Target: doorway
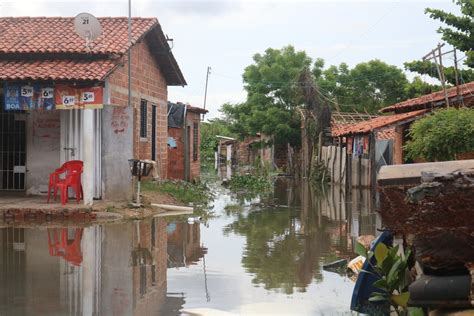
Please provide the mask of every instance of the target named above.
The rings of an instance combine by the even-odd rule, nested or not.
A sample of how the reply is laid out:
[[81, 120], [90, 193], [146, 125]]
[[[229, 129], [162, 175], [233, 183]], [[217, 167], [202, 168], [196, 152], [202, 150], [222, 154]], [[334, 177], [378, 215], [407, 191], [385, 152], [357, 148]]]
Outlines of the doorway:
[[[80, 109], [72, 109], [70, 110], [62, 110], [60, 118], [61, 120], [61, 139], [60, 143], [61, 147], [60, 154], [60, 160], [61, 164], [67, 161], [74, 160], [84, 160], [83, 128], [84, 120], [84, 110]], [[94, 142], [94, 158], [94, 193], [93, 195], [94, 199], [100, 199], [102, 194], [102, 172], [101, 168], [102, 160], [101, 152], [102, 148], [102, 109], [94, 109], [93, 122], [94, 126], [93, 130]]]
[[2, 94], [0, 94], [0, 191], [25, 191], [26, 165], [26, 114], [22, 111], [4, 111], [4, 99]]

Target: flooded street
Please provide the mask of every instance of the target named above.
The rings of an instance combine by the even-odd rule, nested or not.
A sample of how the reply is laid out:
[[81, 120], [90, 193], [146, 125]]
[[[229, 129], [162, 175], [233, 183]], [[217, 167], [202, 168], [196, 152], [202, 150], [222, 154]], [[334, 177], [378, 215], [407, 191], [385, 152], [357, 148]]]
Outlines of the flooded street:
[[325, 192], [314, 192], [306, 185], [279, 178], [272, 195], [261, 200], [256, 197], [234, 195], [218, 184], [211, 184], [216, 196], [212, 207], [213, 217], [201, 222], [183, 219], [156, 218], [140, 221], [84, 227], [68, 227], [2, 228], [0, 234], [1, 245], [0, 276], [0, 315], [178, 315], [194, 309], [209, 308], [239, 314], [349, 315], [350, 300], [354, 283], [347, 276], [321, 270], [323, 265], [340, 258], [353, 258], [353, 244], [357, 236], [376, 233], [377, 218], [370, 210], [369, 192], [353, 192], [349, 203], [343, 202], [348, 198], [336, 187]]

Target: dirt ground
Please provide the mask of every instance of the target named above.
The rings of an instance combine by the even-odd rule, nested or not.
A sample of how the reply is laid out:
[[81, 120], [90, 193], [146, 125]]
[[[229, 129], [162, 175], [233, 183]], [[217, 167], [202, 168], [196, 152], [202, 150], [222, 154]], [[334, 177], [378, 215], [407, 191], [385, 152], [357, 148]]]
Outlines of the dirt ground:
[[44, 225], [48, 226], [53, 225], [74, 223], [75, 224], [87, 224], [136, 219], [142, 219], [162, 213], [167, 211], [150, 205], [151, 203], [177, 205], [184, 205], [168, 194], [157, 192], [142, 192], [141, 197], [142, 207], [133, 207], [129, 201], [94, 201], [93, 206], [86, 206], [71, 200], [64, 206], [58, 201], [52, 201], [47, 204], [45, 196], [34, 196], [16, 195], [2, 196], [0, 200], [0, 215], [3, 215], [3, 221], [0, 217], [0, 226], [5, 225]]

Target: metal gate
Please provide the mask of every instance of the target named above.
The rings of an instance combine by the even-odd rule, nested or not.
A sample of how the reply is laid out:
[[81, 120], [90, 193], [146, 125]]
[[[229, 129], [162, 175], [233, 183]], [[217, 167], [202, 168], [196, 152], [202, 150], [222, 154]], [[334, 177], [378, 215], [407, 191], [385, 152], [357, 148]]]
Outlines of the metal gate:
[[26, 114], [18, 111], [13, 112], [9, 111], [4, 111], [3, 100], [3, 96], [0, 95], [0, 181], [0, 190], [9, 191], [21, 191], [25, 190], [26, 162]]

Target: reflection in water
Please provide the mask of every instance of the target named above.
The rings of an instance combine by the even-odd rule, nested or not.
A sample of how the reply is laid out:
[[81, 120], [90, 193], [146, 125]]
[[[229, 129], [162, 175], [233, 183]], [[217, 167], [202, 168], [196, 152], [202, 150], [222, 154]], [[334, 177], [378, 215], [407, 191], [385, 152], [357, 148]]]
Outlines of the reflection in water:
[[78, 267], [82, 262], [82, 257], [81, 244], [83, 229], [81, 228], [52, 228], [47, 230], [48, 236], [48, 243], [50, 256], [59, 256], [68, 262]]
[[321, 263], [332, 261], [339, 257], [349, 256], [352, 252], [352, 244], [348, 236], [348, 224], [343, 206], [345, 202], [343, 198], [339, 204], [329, 207], [330, 201], [327, 194], [320, 193], [316, 194], [308, 183], [303, 183], [296, 185], [287, 179], [278, 179], [274, 195], [268, 199], [267, 203], [276, 206], [271, 208], [255, 209], [251, 207], [244, 212], [235, 215], [236, 219], [223, 229], [226, 234], [233, 233], [246, 237], [246, 244], [242, 259], [242, 263], [246, 270], [255, 275], [252, 281], [256, 284], [263, 284], [266, 289], [282, 290], [285, 294], [291, 294], [296, 290], [302, 293], [313, 280], [317, 282], [322, 280]]
[[[0, 315], [179, 315], [182, 308], [209, 307], [240, 313], [245, 306], [271, 303], [280, 308], [296, 297], [299, 303], [293, 314], [347, 313], [352, 285], [344, 277], [320, 271], [322, 264], [343, 257], [351, 256], [353, 241], [361, 234], [375, 234], [379, 224], [371, 208], [370, 192], [358, 192], [345, 193], [335, 186], [324, 192], [316, 192], [307, 184], [280, 178], [275, 187], [275, 192], [263, 203], [273, 207], [251, 206], [259, 200], [246, 199], [236, 200], [223, 190], [217, 196], [214, 211], [218, 216], [209, 221], [209, 227], [181, 222], [168, 222], [162, 218], [82, 228], [0, 228]], [[243, 211], [225, 212], [224, 206], [230, 203], [245, 205]]]
[[168, 223], [167, 229], [168, 268], [172, 268], [183, 267], [196, 264], [207, 252], [207, 248], [200, 245], [200, 224], [193, 225], [181, 222], [183, 223]]

